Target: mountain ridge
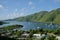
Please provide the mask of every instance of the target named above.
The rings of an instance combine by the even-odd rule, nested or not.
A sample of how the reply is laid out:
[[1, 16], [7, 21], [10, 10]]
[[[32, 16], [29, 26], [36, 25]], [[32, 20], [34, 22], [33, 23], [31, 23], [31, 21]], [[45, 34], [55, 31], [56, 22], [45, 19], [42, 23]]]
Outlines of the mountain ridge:
[[29, 15], [17, 18], [13, 19], [18, 21], [22, 21], [35, 22], [51, 22], [56, 23], [60, 23], [60, 17], [59, 19], [60, 15], [60, 8], [56, 8], [58, 9], [55, 9], [49, 12], [47, 11], [41, 11], [34, 14]]

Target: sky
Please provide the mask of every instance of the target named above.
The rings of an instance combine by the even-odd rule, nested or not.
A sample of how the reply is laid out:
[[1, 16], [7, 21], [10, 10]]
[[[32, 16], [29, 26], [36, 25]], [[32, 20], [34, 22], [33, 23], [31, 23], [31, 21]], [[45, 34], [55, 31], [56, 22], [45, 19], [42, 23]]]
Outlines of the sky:
[[50, 11], [54, 9], [60, 8], [60, 0], [0, 0], [0, 20], [12, 19], [15, 18], [28, 15], [41, 11]]

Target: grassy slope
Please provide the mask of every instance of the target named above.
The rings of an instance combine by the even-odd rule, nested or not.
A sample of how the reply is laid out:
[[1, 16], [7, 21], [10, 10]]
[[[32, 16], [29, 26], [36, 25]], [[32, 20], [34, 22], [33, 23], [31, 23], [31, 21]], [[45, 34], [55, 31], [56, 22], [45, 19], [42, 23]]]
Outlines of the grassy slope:
[[38, 22], [51, 22], [56, 23], [60, 23], [60, 8], [53, 10], [49, 12], [45, 11], [43, 11], [33, 14], [23, 17], [16, 18], [15, 20], [23, 21], [27, 21]]
[[42, 17], [48, 13], [47, 11], [43, 11], [33, 14], [23, 17], [16, 18], [15, 20], [24, 21], [28, 21], [39, 22], [39, 21]]
[[60, 9], [55, 9], [57, 10], [53, 10], [43, 17], [40, 21], [41, 22], [54, 22], [54, 23], [60, 19], [60, 17], [58, 20], [57, 18], [59, 14], [60, 16]]

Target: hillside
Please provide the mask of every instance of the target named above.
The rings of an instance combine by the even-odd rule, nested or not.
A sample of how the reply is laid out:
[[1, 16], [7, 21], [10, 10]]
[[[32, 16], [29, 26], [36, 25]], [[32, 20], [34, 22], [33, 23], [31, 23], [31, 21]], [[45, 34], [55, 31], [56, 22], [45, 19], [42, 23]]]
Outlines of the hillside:
[[60, 19], [59, 21], [60, 17], [59, 19], [60, 13], [60, 7], [59, 9], [53, 10], [48, 13], [49, 14], [44, 15], [42, 19], [41, 18], [40, 22], [49, 22], [60, 23]]
[[17, 18], [14, 20], [25, 21], [31, 21], [35, 22], [40, 20], [40, 19], [49, 12], [46, 11], [43, 11], [33, 14], [26, 16]]
[[56, 23], [60, 23], [60, 8], [53, 10], [49, 12], [47, 11], [41, 11], [37, 13], [26, 16], [17, 18], [13, 20], [23, 21], [36, 22], [51, 22]]

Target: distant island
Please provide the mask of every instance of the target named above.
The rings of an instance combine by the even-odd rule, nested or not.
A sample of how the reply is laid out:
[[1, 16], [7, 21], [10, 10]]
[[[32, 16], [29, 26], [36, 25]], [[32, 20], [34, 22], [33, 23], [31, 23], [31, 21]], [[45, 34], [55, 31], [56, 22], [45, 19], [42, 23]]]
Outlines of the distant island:
[[49, 12], [47, 11], [41, 11], [37, 13], [26, 16], [21, 17], [13, 19], [18, 21], [22, 21], [35, 22], [47, 22], [52, 23], [50, 22], [58, 24], [60, 23], [60, 8], [56, 8], [58, 9], [55, 9]]

